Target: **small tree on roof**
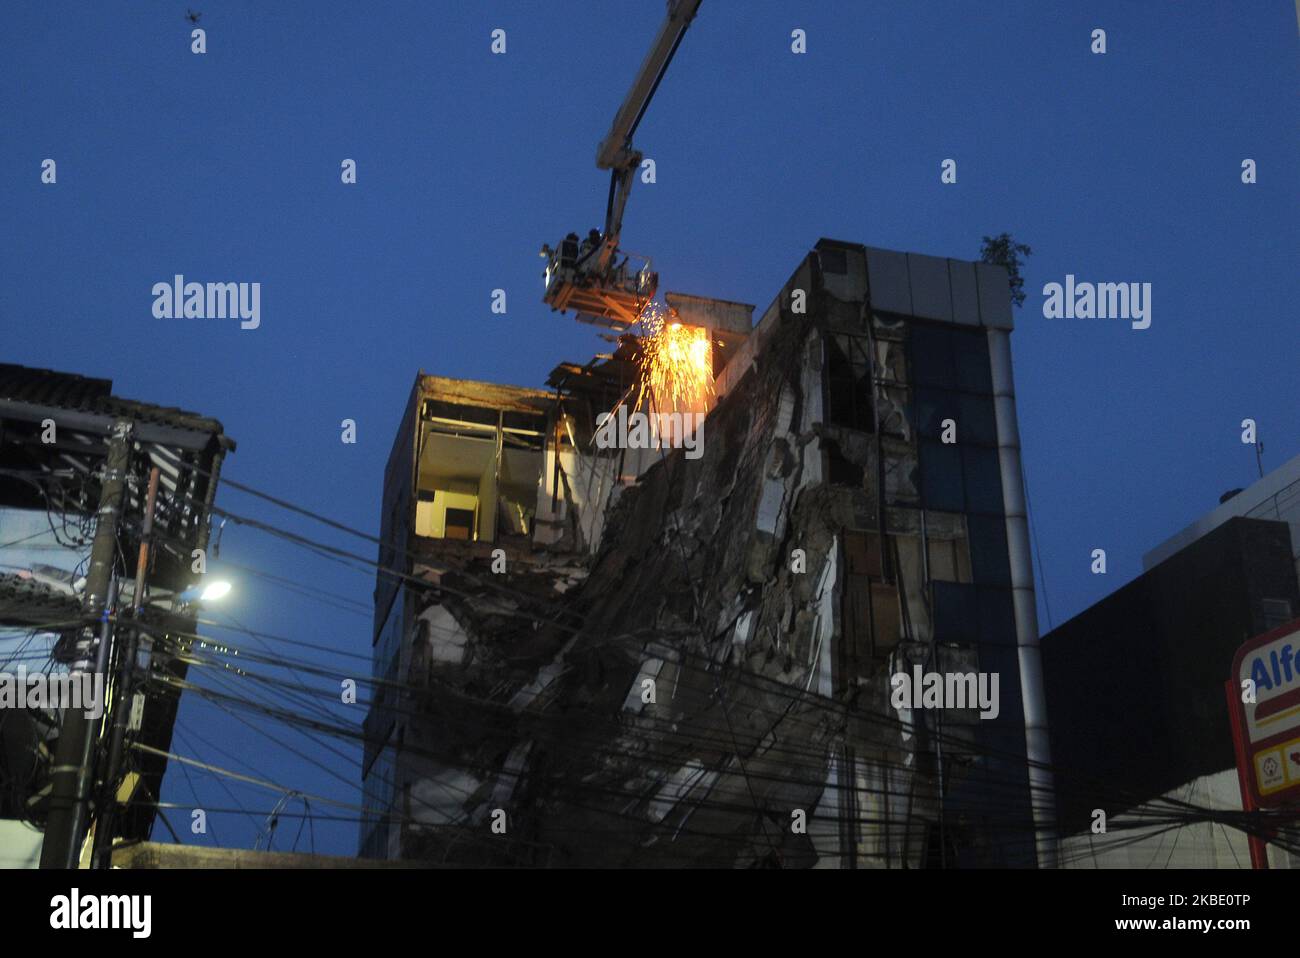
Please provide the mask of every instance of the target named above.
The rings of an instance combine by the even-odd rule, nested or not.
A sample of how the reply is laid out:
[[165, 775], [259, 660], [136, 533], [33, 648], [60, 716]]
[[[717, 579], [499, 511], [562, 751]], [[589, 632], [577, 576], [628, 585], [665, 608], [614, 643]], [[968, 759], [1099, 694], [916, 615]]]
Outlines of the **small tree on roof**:
[[1026, 244], [1015, 242], [1009, 233], [1004, 232], [995, 237], [984, 236], [981, 251], [981, 261], [1005, 267], [1009, 275], [1011, 299], [1016, 307], [1021, 307], [1026, 296], [1023, 290], [1024, 281], [1020, 271], [1023, 258], [1032, 254], [1031, 248]]

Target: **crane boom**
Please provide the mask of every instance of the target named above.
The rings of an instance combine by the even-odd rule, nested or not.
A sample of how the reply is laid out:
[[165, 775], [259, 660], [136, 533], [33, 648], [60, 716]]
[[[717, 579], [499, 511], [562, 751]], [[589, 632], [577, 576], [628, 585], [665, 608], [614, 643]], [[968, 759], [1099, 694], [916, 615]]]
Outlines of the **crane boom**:
[[626, 164], [631, 146], [631, 139], [663, 76], [700, 5], [701, 0], [668, 0], [668, 13], [617, 114], [608, 134], [598, 147], [596, 163], [600, 169], [617, 169]]
[[648, 260], [639, 270], [629, 271], [629, 257], [617, 264], [623, 214], [637, 168], [644, 156], [632, 146], [632, 138], [702, 0], [667, 0], [667, 14], [605, 138], [599, 143], [596, 159], [598, 168], [612, 170], [603, 234], [592, 233], [582, 242], [571, 232], [555, 251], [544, 245], [541, 254], [547, 258], [545, 302], [562, 311], [574, 308], [579, 318], [623, 329], [635, 322], [657, 290], [657, 274], [650, 271]]

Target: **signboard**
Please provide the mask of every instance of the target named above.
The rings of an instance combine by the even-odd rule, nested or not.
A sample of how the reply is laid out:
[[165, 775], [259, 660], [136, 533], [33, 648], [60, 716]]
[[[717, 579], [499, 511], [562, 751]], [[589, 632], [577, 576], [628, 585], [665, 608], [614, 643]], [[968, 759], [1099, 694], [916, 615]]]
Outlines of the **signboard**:
[[[1236, 713], [1234, 722], [1243, 785], [1259, 808], [1300, 802], [1300, 618], [1290, 623], [1245, 643], [1234, 656], [1230, 693]], [[1253, 701], [1241, 701], [1251, 687], [1248, 682], [1253, 684]]]

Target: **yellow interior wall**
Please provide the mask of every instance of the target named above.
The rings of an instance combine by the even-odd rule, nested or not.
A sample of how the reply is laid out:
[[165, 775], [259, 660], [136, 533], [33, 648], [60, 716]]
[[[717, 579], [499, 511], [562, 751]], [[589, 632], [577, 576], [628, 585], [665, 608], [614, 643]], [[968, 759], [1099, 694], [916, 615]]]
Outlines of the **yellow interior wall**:
[[[475, 494], [436, 488], [433, 502], [417, 501], [416, 518], [416, 535], [437, 538], [445, 537], [446, 509], [465, 509], [477, 513], [479, 500]], [[480, 521], [476, 518], [476, 532]]]

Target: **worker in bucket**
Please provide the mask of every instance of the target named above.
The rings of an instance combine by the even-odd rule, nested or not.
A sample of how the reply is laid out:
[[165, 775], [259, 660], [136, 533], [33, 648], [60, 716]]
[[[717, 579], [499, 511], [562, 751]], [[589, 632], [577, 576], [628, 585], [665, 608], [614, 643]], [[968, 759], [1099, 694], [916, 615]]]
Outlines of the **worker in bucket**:
[[561, 243], [559, 262], [561, 270], [573, 269], [579, 253], [579, 241], [576, 233], [570, 232]]

